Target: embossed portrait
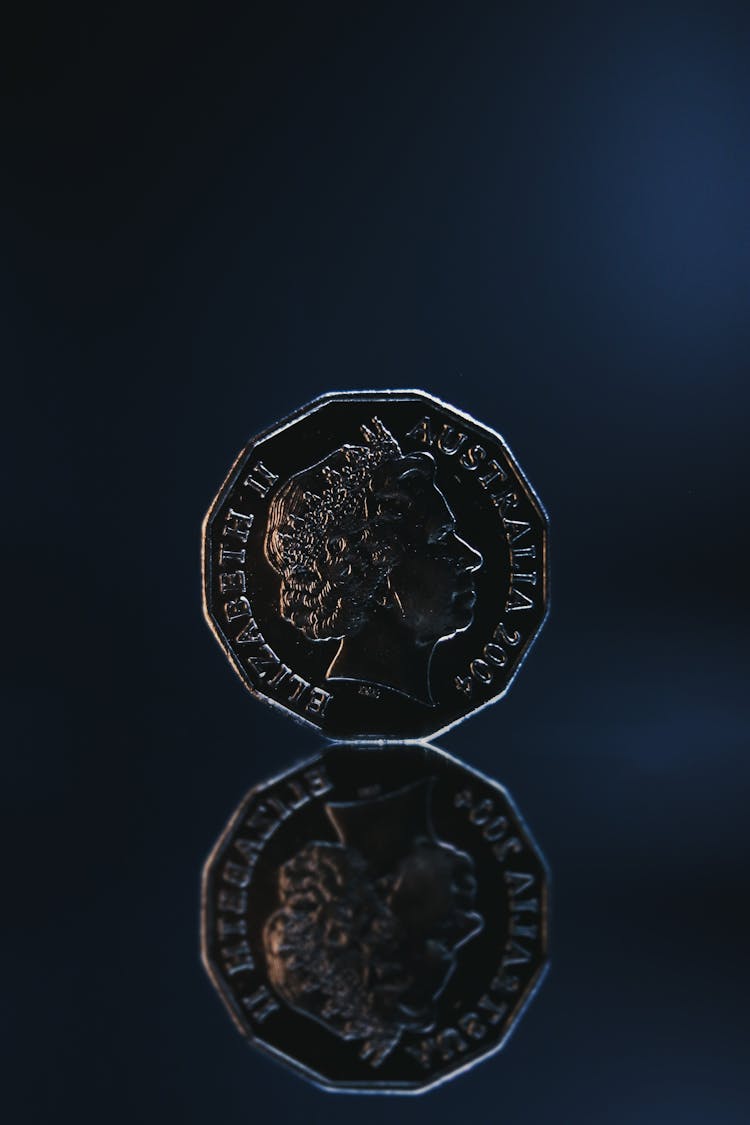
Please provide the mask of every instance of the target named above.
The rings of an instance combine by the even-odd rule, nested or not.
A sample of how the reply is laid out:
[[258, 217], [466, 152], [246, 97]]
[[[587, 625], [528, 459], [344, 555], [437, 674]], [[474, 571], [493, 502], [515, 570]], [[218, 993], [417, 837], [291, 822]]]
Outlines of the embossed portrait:
[[343, 445], [321, 461], [290, 478], [277, 493], [270, 506], [265, 542], [265, 555], [280, 577], [280, 614], [310, 640], [341, 642], [327, 672], [327, 679], [359, 681], [395, 691], [431, 706], [430, 665], [436, 644], [470, 627], [476, 596], [473, 575], [483, 563], [480, 554], [456, 534], [454, 515], [435, 481], [435, 459], [427, 452], [404, 454], [390, 432], [376, 417], [369, 426], [361, 426], [363, 445]]
[[476, 888], [472, 858], [434, 837], [429, 809], [433, 782], [430, 778], [378, 799], [327, 805], [326, 811], [337, 832], [339, 843], [311, 842], [280, 868], [278, 875], [279, 907], [266, 922], [263, 938], [269, 982], [291, 1007], [316, 1020], [344, 1040], [363, 1041], [359, 1052], [377, 1066], [390, 1054], [405, 1031], [426, 1032], [434, 1026], [436, 1004], [456, 966], [456, 951], [482, 929], [482, 919], [473, 910]]

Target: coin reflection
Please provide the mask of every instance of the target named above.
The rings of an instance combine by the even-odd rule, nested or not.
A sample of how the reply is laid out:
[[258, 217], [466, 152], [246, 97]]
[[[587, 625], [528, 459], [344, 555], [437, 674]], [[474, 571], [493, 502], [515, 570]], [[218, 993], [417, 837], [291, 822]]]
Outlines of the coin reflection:
[[437, 749], [420, 743], [379, 748], [335, 743], [315, 758], [253, 789], [241, 803], [206, 864], [204, 874], [203, 953], [206, 966], [235, 1020], [252, 1041], [325, 1088], [377, 1091], [424, 1090], [498, 1050], [545, 971], [546, 959], [546, 871], [543, 859], [507, 793], [497, 783]]

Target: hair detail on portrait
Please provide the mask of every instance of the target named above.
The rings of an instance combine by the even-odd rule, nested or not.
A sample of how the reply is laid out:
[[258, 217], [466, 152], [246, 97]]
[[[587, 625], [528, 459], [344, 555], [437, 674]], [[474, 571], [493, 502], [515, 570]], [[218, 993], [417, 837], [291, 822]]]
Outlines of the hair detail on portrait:
[[312, 640], [334, 639], [355, 631], [361, 625], [382, 584], [392, 557], [367, 498], [373, 496], [373, 485], [377, 469], [382, 480], [384, 466], [396, 464], [402, 456], [398, 443], [376, 417], [371, 427], [361, 426], [365, 446], [343, 445], [322, 462], [291, 478], [275, 497], [269, 513], [266, 547], [267, 558], [282, 576], [281, 614]]
[[[265, 539], [265, 556], [280, 578], [280, 615], [313, 642], [337, 639], [342, 643], [327, 672], [328, 678], [356, 680], [385, 686], [430, 704], [429, 659], [436, 642], [468, 627], [473, 617], [474, 587], [468, 576], [481, 565], [481, 556], [455, 535], [454, 517], [435, 482], [436, 461], [428, 452], [404, 454], [395, 438], [377, 417], [360, 428], [364, 444], [340, 446], [321, 461], [294, 475], [279, 489], [270, 506]], [[421, 648], [421, 658], [412, 659]]]
[[400, 1032], [396, 1024], [390, 1029], [393, 1013], [388, 1011], [405, 985], [400, 981], [389, 982], [386, 975], [396, 953], [395, 923], [368, 876], [367, 867], [361, 856], [336, 844], [310, 843], [280, 869], [279, 877], [280, 908], [270, 919], [263, 933], [270, 981], [289, 1003], [334, 1029], [342, 1039], [374, 1037], [397, 1039]]

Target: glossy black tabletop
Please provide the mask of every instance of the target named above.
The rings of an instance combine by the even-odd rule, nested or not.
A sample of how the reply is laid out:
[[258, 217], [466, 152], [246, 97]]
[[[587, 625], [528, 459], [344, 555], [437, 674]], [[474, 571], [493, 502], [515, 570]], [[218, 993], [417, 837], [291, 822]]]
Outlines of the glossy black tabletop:
[[[632, 6], [279, 5], [165, 11], [157, 6], [19, 9], [3, 39], [2, 300], [5, 406], [3, 802], [6, 1120], [23, 1123], [326, 1121], [437, 1123], [494, 1120], [517, 1124], [736, 1125], [749, 1119], [746, 1022], [748, 889], [747, 520], [750, 22], [745, 6]], [[320, 752], [322, 739], [254, 699], [231, 672], [201, 617], [200, 525], [236, 450], [319, 393], [419, 386], [506, 435], [550, 515], [551, 614], [509, 695], [439, 738], [440, 748], [508, 789], [550, 868], [549, 973], [503, 1050], [435, 1091], [406, 1099], [323, 1093], [242, 1042], [200, 964], [200, 871], [243, 794]]]

